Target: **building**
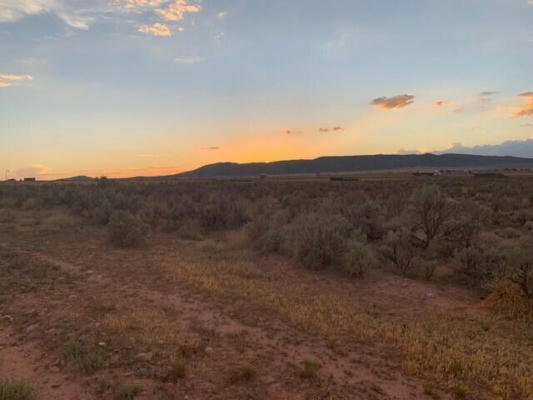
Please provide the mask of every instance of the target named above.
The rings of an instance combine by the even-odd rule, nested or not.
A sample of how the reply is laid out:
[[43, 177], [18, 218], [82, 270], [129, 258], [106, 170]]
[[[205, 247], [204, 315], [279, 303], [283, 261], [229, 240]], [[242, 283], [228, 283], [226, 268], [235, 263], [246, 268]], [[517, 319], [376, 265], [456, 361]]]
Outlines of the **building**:
[[26, 177], [28, 178], [24, 178], [23, 181], [26, 182], [36, 182], [36, 178], [34, 177]]

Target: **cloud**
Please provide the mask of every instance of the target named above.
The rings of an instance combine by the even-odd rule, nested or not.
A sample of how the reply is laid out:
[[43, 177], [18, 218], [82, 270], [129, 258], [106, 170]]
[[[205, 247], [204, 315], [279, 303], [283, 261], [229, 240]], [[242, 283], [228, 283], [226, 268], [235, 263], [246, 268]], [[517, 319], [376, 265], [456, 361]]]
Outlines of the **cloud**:
[[497, 91], [484, 91], [479, 94], [482, 97], [486, 97], [494, 95], [498, 93]]
[[21, 19], [27, 16], [49, 13], [55, 15], [71, 27], [86, 30], [93, 17], [83, 13], [85, 12], [75, 5], [71, 4], [64, 0], [0, 0], [0, 22], [13, 22]]
[[35, 164], [28, 167], [21, 168], [13, 171], [16, 178], [32, 177], [40, 177], [48, 175], [52, 173], [51, 169], [43, 165]]
[[533, 116], [533, 92], [525, 92], [520, 94], [517, 96], [523, 97], [527, 99], [525, 103], [521, 106], [519, 108], [511, 117], [512, 118], [519, 118], [524, 117]]
[[23, 75], [11, 74], [3, 73], [5, 74], [0, 74], [0, 88], [3, 88], [11, 86], [24, 81], [32, 81], [33, 77], [30, 75]]
[[127, 10], [137, 9], [151, 7], [155, 7], [160, 6], [163, 2], [163, 0], [113, 0], [113, 4]]
[[284, 131], [286, 135], [303, 134], [313, 134], [317, 132], [320, 133], [339, 132], [344, 131], [344, 128], [340, 126], [335, 126], [331, 128], [327, 127], [320, 127], [315, 131], [307, 131], [309, 132], [301, 131], [296, 131], [288, 129]]
[[228, 12], [226, 11], [222, 11], [223, 12], [219, 12], [217, 15], [218, 18], [220, 19], [224, 19], [228, 14]]
[[403, 108], [413, 103], [415, 96], [405, 94], [399, 95], [391, 97], [387, 97], [383, 96], [372, 100], [370, 104], [378, 106], [383, 109], [388, 110], [394, 109]]
[[209, 146], [211, 147], [207, 147], [206, 150], [218, 150], [222, 149], [218, 146]]
[[450, 103], [450, 101], [444, 100], [440, 100], [433, 103], [433, 106], [438, 108], [449, 105]]
[[173, 60], [177, 63], [182, 64], [194, 64], [203, 62], [206, 58], [205, 57], [197, 56], [196, 57], [192, 56], [190, 57], [177, 57]]
[[479, 145], [470, 147], [461, 145], [461, 143], [453, 143], [450, 148], [435, 152], [437, 154], [449, 153], [482, 155], [505, 156], [513, 156], [518, 157], [533, 158], [533, 139], [526, 139], [522, 140], [512, 140], [506, 141], [500, 144], [492, 145]]
[[200, 5], [194, 4], [190, 4], [188, 0], [173, 0], [173, 2], [165, 8], [160, 8], [155, 11], [164, 19], [168, 21], [178, 21], [182, 20], [187, 13], [198, 13], [201, 9]]
[[138, 31], [142, 33], [148, 34], [156, 36], [169, 37], [173, 34], [171, 30], [167, 25], [160, 23], [155, 23], [151, 25], [143, 25], [139, 26]]

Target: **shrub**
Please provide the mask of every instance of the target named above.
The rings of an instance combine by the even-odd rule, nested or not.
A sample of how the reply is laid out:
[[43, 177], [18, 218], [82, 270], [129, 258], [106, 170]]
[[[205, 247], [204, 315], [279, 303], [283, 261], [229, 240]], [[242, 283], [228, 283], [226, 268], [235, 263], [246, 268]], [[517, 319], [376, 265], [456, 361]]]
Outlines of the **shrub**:
[[406, 228], [395, 231], [389, 231], [385, 238], [380, 250], [384, 257], [393, 263], [402, 275], [406, 275], [412, 266], [413, 261], [417, 254], [417, 249], [411, 242], [410, 238], [411, 234]]
[[443, 232], [446, 240], [454, 245], [454, 247], [460, 249], [472, 246], [475, 240], [478, 238], [481, 226], [479, 222], [470, 216], [464, 216], [450, 220], [443, 224]]
[[440, 231], [443, 224], [447, 218], [447, 211], [446, 202], [444, 196], [440, 190], [436, 185], [424, 185], [413, 193], [411, 200], [411, 208], [418, 226], [421, 228], [425, 235], [423, 247], [427, 248], [431, 242]]
[[456, 272], [472, 286], [483, 287], [502, 276], [506, 265], [506, 259], [501, 250], [495, 247], [485, 249], [478, 246], [472, 246], [456, 252], [454, 256]]
[[436, 270], [438, 265], [438, 261], [436, 260], [430, 260], [422, 258], [415, 258], [414, 263], [419, 272], [425, 280], [430, 281], [433, 276]]
[[360, 205], [352, 205], [343, 209], [343, 214], [348, 221], [352, 224], [354, 228], [357, 228], [364, 232], [369, 240], [378, 240], [382, 238], [384, 234], [384, 230], [381, 221], [381, 214], [379, 206], [374, 201], [367, 200]]
[[116, 211], [112, 213], [108, 226], [108, 237], [111, 244], [118, 247], [139, 247], [145, 243], [147, 228], [140, 220], [127, 211]]
[[65, 343], [64, 354], [65, 359], [80, 371], [87, 373], [92, 373], [102, 368], [104, 364], [104, 357], [103, 350], [97, 346], [90, 346], [79, 340], [72, 339]]
[[358, 241], [352, 241], [347, 248], [342, 265], [342, 269], [352, 277], [357, 277], [361, 278], [365, 275], [367, 270], [371, 268], [377, 263], [374, 255], [370, 248]]
[[496, 311], [502, 314], [513, 318], [520, 319], [529, 320], [533, 319], [533, 298], [527, 296], [523, 289], [517, 284], [507, 279], [501, 279], [491, 284], [490, 287], [491, 293], [487, 300], [488, 305]]
[[339, 216], [334, 216], [330, 218], [323, 215], [310, 214], [299, 220], [293, 232], [295, 249], [294, 254], [299, 261], [308, 268], [314, 270], [319, 270], [340, 261], [350, 229], [349, 223], [343, 218]]
[[510, 266], [508, 273], [508, 279], [518, 285], [523, 292], [529, 299], [533, 299], [533, 260], [531, 259], [531, 255], [516, 261], [516, 263]]

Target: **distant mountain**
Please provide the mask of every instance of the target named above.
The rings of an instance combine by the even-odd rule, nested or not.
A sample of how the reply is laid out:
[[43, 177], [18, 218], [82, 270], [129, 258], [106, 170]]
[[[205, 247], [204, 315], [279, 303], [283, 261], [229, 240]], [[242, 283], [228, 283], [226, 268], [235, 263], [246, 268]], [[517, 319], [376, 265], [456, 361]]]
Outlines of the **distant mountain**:
[[77, 182], [86, 182], [93, 181], [96, 179], [86, 176], [76, 176], [67, 178], [59, 179], [58, 180], [58, 181]]
[[242, 164], [226, 162], [207, 165], [192, 171], [164, 177], [155, 177], [150, 179], [202, 178], [258, 176], [262, 174], [271, 175], [280, 175], [326, 173], [341, 173], [362, 171], [404, 169], [429, 168], [435, 169], [452, 168], [478, 168], [482, 169], [491, 168], [533, 168], [533, 158], [522, 158], [507, 156], [484, 156], [464, 154], [411, 154], [409, 155], [374, 155], [352, 156], [340, 156], [322, 157], [310, 160], [293, 160], [264, 163], [248, 163]]

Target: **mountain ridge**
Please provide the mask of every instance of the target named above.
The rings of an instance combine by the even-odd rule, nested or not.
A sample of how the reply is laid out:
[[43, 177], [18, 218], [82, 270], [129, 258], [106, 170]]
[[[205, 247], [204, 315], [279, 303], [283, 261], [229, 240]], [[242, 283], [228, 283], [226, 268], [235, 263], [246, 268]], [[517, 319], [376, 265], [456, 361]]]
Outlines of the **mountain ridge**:
[[158, 178], [176, 179], [182, 178], [244, 177], [262, 175], [280, 175], [326, 173], [343, 173], [376, 170], [389, 170], [411, 168], [516, 168], [533, 168], [533, 158], [528, 158], [509, 156], [488, 156], [450, 153], [442, 154], [425, 153], [427, 154], [388, 155], [384, 154], [349, 156], [324, 156], [312, 159], [285, 160], [270, 162], [260, 162], [244, 163], [222, 162], [205, 165], [194, 170]]

